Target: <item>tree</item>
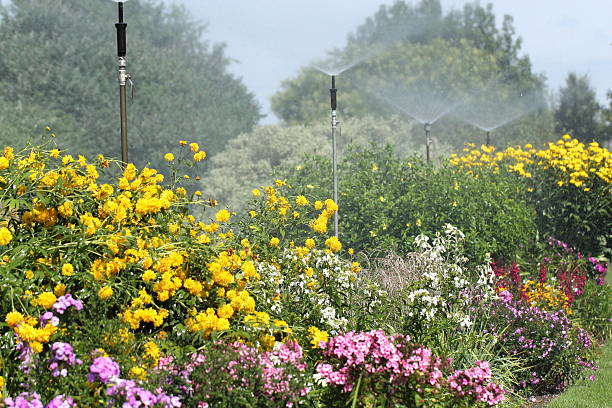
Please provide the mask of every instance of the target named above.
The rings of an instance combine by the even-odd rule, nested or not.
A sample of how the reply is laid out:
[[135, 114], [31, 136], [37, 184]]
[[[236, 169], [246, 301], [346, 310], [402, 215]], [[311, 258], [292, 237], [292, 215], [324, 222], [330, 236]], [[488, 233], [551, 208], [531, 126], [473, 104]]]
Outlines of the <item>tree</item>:
[[594, 140], [598, 139], [599, 131], [598, 116], [600, 112], [601, 108], [596, 99], [596, 95], [590, 84], [588, 75], [579, 76], [574, 72], [570, 72], [567, 77], [565, 87], [560, 89], [559, 99], [559, 103], [555, 113], [555, 127], [558, 132], [569, 133], [584, 140], [589, 138]]
[[[496, 26], [491, 4], [483, 8], [477, 3], [465, 5], [463, 11], [452, 11], [444, 16], [439, 0], [423, 0], [415, 6], [403, 1], [396, 1], [391, 7], [383, 6], [350, 36], [344, 49], [334, 51], [330, 58], [344, 63], [356, 59], [374, 45], [386, 50], [350, 71], [352, 76], [357, 78], [357, 82], [363, 83], [365, 78], [374, 76], [392, 78], [401, 78], [405, 81], [426, 80], [433, 83], [442, 80], [463, 91], [485, 86], [496, 77], [524, 90], [538, 90], [542, 93], [543, 79], [531, 72], [531, 65], [528, 57], [519, 55], [521, 40], [516, 38], [511, 17], [506, 16], [500, 30]], [[284, 121], [296, 123], [325, 117], [329, 79], [310, 68], [304, 68], [297, 76], [283, 82], [281, 91], [272, 97], [272, 110]], [[389, 111], [388, 106], [381, 110], [379, 102], [357, 90], [343, 79], [345, 75], [339, 75], [340, 97], [351, 101], [349, 110], [341, 112], [344, 116]]]
[[[13, 0], [8, 5], [0, 6], [0, 110], [14, 110], [10, 105], [19, 104], [38, 108], [23, 111], [21, 122], [45, 125], [39, 121], [47, 116], [40, 109], [60, 115], [63, 119], [57, 122], [56, 132], [61, 136], [69, 125], [70, 137], [58, 139], [62, 146], [91, 154], [100, 153], [115, 157], [119, 156], [119, 127], [115, 33], [116, 9], [112, 3], [95, 0], [67, 0], [60, 2], [49, 0]], [[202, 39], [203, 25], [191, 19], [182, 7], [166, 8], [157, 0], [134, 0], [126, 3], [125, 10], [128, 26], [128, 69], [133, 75], [136, 88], [136, 98], [128, 103], [130, 160], [141, 166], [150, 160], [156, 166], [164, 152], [171, 150], [180, 138], [200, 142], [210, 154], [220, 151], [227, 141], [241, 133], [250, 130], [261, 116], [253, 96], [240, 81], [227, 72], [229, 62], [222, 45], [211, 45]], [[15, 141], [14, 130], [11, 134], [1, 130], [0, 142]], [[6, 129], [9, 116], [4, 116], [2, 125]], [[22, 134], [24, 140], [29, 134]]]
[[[243, 134], [230, 141], [224, 151], [211, 159], [209, 174], [203, 179], [202, 190], [207, 196], [216, 199], [223, 205], [228, 205], [234, 210], [239, 210], [247, 203], [251, 189], [270, 184], [274, 181], [273, 173], [301, 165], [307, 155], [315, 154], [331, 157], [330, 129], [328, 123], [311, 126], [298, 125], [288, 126], [269, 125], [256, 127], [252, 132]], [[422, 150], [422, 142], [411, 137], [414, 133], [422, 134], [413, 130], [414, 123], [409, 123], [394, 117], [384, 120], [372, 117], [364, 117], [344, 122], [338, 138], [338, 157], [341, 159], [349, 146], [363, 146], [372, 143], [393, 145], [399, 154], [404, 155]], [[444, 147], [434, 146], [438, 149], [434, 153], [439, 155]], [[329, 187], [331, 188], [331, 174], [328, 174]]]
[[602, 142], [608, 146], [608, 149], [612, 149], [612, 90], [609, 90], [606, 95], [608, 100], [608, 106], [602, 109], [602, 115], [601, 126], [602, 124], [601, 138]]

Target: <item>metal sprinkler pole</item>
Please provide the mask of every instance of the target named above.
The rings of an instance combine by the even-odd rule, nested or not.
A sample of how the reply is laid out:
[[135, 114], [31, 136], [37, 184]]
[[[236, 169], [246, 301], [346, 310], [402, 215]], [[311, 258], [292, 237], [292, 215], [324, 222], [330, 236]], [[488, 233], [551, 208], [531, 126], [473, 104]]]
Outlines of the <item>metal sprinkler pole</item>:
[[486, 145], [489, 146], [490, 146], [490, 131], [486, 131]]
[[119, 21], [115, 24], [117, 32], [118, 67], [118, 75], [120, 95], [120, 114], [121, 136], [121, 157], [123, 169], [127, 166], [128, 160], [128, 146], [127, 123], [127, 107], [126, 84], [130, 77], [126, 70], [126, 33], [127, 25], [123, 20], [123, 2], [118, 2], [118, 17]]
[[432, 142], [432, 141], [430, 137], [431, 125], [430, 123], [426, 123], [425, 122], [424, 127], [426, 138], [426, 162], [429, 163], [430, 161], [430, 146]]
[[[337, 161], [336, 138], [336, 131], [338, 123], [336, 111], [337, 105], [336, 94], [337, 96], [337, 90], [335, 86], [335, 76], [331, 75], [332, 83], [330, 91], [331, 103], [331, 120], [332, 154], [332, 163], [333, 185], [333, 199], [336, 204], [338, 204], [338, 196], [337, 173]], [[334, 233], [335, 237], [338, 237], [338, 210], [334, 214]]]

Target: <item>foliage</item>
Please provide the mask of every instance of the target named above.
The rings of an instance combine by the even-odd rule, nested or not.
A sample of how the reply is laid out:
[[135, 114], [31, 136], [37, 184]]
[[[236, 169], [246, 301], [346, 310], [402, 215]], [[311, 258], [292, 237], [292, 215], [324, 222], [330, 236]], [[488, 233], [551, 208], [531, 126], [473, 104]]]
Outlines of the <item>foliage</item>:
[[[29, 384], [48, 402], [59, 390], [74, 397], [77, 404], [84, 404], [104, 392], [107, 377], [82, 391], [80, 387], [87, 368], [107, 360], [97, 360], [108, 353], [120, 367], [122, 378], [137, 380], [157, 365], [163, 350], [179, 357], [212, 339], [229, 332], [266, 348], [292, 333], [286, 322], [270, 319], [268, 313], [260, 309], [246, 288], [251, 280], [259, 280], [258, 269], [268, 271], [284, 251], [288, 250], [290, 238], [283, 236], [283, 242], [260, 241], [261, 235], [254, 233], [247, 237], [237, 236], [226, 227], [232, 216], [226, 209], [218, 210], [208, 222], [198, 221], [188, 211], [191, 206], [211, 206], [212, 202], [199, 200], [197, 192], [187, 197], [185, 188], [178, 184], [181, 164], [188, 167], [198, 164], [204, 155], [197, 144], [183, 142], [180, 153], [165, 155], [174, 176], [165, 187], [162, 183], [164, 177], [148, 167], [139, 171], [131, 164], [117, 172], [117, 163], [100, 156], [92, 163], [82, 156], [76, 159], [56, 148], [35, 148], [18, 153], [6, 146], [0, 159], [0, 196], [3, 210], [0, 228], [0, 288], [3, 300], [1, 310], [8, 326], [1, 339], [8, 392], [12, 395], [22, 382]], [[70, 359], [52, 357], [57, 343], [68, 344], [82, 364], [69, 364], [69, 376], [54, 376], [51, 371], [37, 369], [57, 360], [60, 366]], [[338, 207], [329, 199], [324, 215], [313, 208], [319, 228]], [[338, 251], [338, 241], [318, 239], [307, 251], [328, 247]], [[316, 276], [323, 276], [322, 265], [313, 262]], [[331, 260], [351, 272], [353, 265]], [[119, 386], [117, 395], [127, 395], [128, 390]], [[35, 367], [40, 376], [25, 375]], [[309, 338], [304, 327], [302, 338]], [[99, 182], [103, 176], [109, 183]]]
[[[115, 5], [94, 0], [42, 1], [35, 2], [16, 0], [0, 6], [2, 18], [0, 26], [0, 111], [16, 112], [2, 118], [3, 129], [0, 142], [9, 143], [34, 134], [32, 126], [38, 123], [38, 129], [56, 123], [65, 135], [61, 144], [72, 153], [103, 154], [112, 158], [119, 155], [119, 139], [118, 100], [110, 96], [117, 94], [114, 22], [117, 18]], [[254, 97], [241, 82], [226, 71], [230, 61], [224, 54], [223, 47], [200, 40], [204, 27], [190, 17], [184, 9], [176, 6], [165, 8], [159, 1], [135, 0], [126, 4], [125, 12], [129, 35], [128, 54], [128, 68], [136, 85], [136, 98], [128, 103], [130, 158], [142, 168], [152, 159], [155, 167], [160, 168], [159, 151], [168, 151], [176, 140], [188, 137], [201, 143], [206, 139], [208, 153], [219, 152], [228, 140], [240, 133], [250, 130], [260, 117]], [[11, 119], [17, 115], [21, 117], [17, 122]]]
[[[477, 178], [464, 174], [449, 166], [430, 167], [417, 158], [397, 159], [390, 147], [383, 148], [372, 146], [366, 148], [354, 149], [339, 163], [338, 172], [339, 185], [340, 225], [339, 229], [342, 242], [358, 251], [393, 250], [403, 254], [414, 250], [414, 238], [420, 234], [432, 236], [450, 222], [465, 234], [466, 255], [470, 262], [481, 263], [489, 256], [511, 259], [518, 253], [526, 249], [519, 246], [535, 238], [534, 214], [522, 201], [524, 191], [521, 183], [516, 183], [514, 178], [493, 174], [484, 174]], [[303, 191], [320, 196], [330, 195], [330, 162], [324, 157], [309, 158], [300, 168], [288, 172], [289, 184], [302, 186]]]
[[542, 257], [536, 265], [524, 264], [522, 269], [515, 263], [509, 268], [493, 263], [493, 270], [496, 276], [498, 290], [508, 290], [531, 306], [535, 306], [542, 310], [550, 311], [563, 310], [576, 323], [597, 339], [603, 341], [610, 337], [610, 324], [609, 315], [612, 292], [606, 280], [608, 264], [593, 257], [586, 257], [567, 244], [558, 240], [550, 239], [541, 253]]
[[433, 240], [424, 235], [419, 235], [415, 240], [415, 252], [406, 255], [404, 259], [412, 265], [403, 271], [403, 274], [414, 276], [401, 285], [393, 279], [389, 279], [386, 271], [372, 277], [376, 280], [380, 281], [394, 299], [397, 309], [395, 318], [397, 331], [409, 334], [417, 341], [427, 344], [432, 337], [436, 337], [437, 326], [442, 325], [455, 328], [459, 330], [470, 326], [474, 323], [466, 312], [468, 293], [469, 291], [487, 287], [490, 271], [487, 264], [471, 268], [466, 265], [468, 260], [465, 256], [463, 246], [465, 237], [461, 231], [450, 225], [445, 225], [443, 233], [437, 233]]
[[[516, 300], [508, 290], [494, 290], [488, 259], [466, 259], [476, 252], [458, 229], [447, 225], [431, 241], [422, 234], [413, 239], [416, 250], [406, 255], [402, 269], [385, 273], [394, 263], [378, 263], [378, 270], [364, 272], [346, 243], [328, 234], [328, 227], [339, 206], [332, 199], [318, 200], [316, 188], [293, 187], [280, 178], [273, 185], [252, 190], [253, 199], [242, 216], [216, 207], [217, 203], [185, 188], [193, 178], [187, 177], [207, 156], [196, 142], [179, 141], [179, 151], [162, 156], [169, 168], [167, 178], [150, 168], [123, 167], [99, 154], [93, 161], [58, 149], [55, 138], [46, 136], [43, 145], [18, 151], [9, 146], [0, 152], [0, 312], [5, 320], [0, 326], [0, 381], [5, 405], [42, 407], [109, 406], [169, 408], [217, 406], [332, 406], [397, 407], [498, 405], [514, 384], [535, 391], [563, 388], [580, 375], [583, 368], [594, 368], [589, 334], [577, 325], [595, 314], [594, 308], [606, 307], [604, 300], [586, 303], [582, 317], [575, 311], [589, 287], [582, 275], [602, 280], [608, 267], [603, 261], [584, 256], [559, 241], [551, 241], [545, 272], [535, 269], [544, 288], [521, 285], [519, 266], [509, 268]], [[448, 172], [453, 178], [440, 178], [440, 191], [450, 191], [467, 179], [489, 184], [515, 180], [515, 174], [469, 175], [450, 167], [433, 168], [417, 161], [401, 162], [390, 150], [366, 150], [368, 174], [395, 167], [416, 172], [415, 180], [432, 180], [429, 173]], [[562, 302], [550, 302], [552, 289], [571, 305], [572, 315]]]
[[[307, 339], [307, 330], [312, 334], [312, 327], [327, 333], [337, 334], [347, 330], [370, 329], [382, 325], [386, 320], [386, 313], [383, 306], [385, 295], [377, 285], [359, 276], [361, 268], [358, 262], [349, 262], [339, 255], [344, 246], [335, 237], [327, 238], [327, 223], [338, 207], [331, 200], [310, 202], [304, 195], [298, 195], [281, 180], [277, 180], [275, 186], [269, 186], [262, 190], [253, 190], [255, 197], [249, 217], [238, 224], [238, 234], [249, 235], [251, 242], [242, 242], [260, 254], [266, 254], [264, 262], [254, 262], [256, 270], [261, 279], [247, 283], [246, 288], [256, 300], [257, 304], [273, 318], [285, 320], [294, 330], [301, 340]], [[316, 249], [325, 246], [326, 250]]]
[[565, 86], [560, 89], [558, 106], [555, 111], [555, 130], [559, 133], [568, 133], [575, 137], [590, 141], [594, 140], [601, 141], [599, 137], [599, 128], [598, 117], [601, 107], [597, 101], [596, 94], [591, 86], [587, 75], [578, 76], [574, 71], [567, 75]]
[[[252, 189], [272, 183], [272, 173], [280, 168], [292, 168], [301, 164], [305, 155], [319, 154], [331, 157], [330, 127], [327, 122], [320, 121], [319, 125], [309, 126], [296, 125], [292, 126], [259, 126], [250, 133], [242, 134], [229, 142], [222, 153], [212, 158], [210, 167], [202, 187], [206, 193], [237, 211], [245, 208]], [[372, 142], [393, 144], [402, 155], [418, 149], [421, 142], [407, 136], [413, 133], [413, 124], [404, 122], [397, 117], [386, 119], [371, 117], [366, 117], [359, 119], [353, 119], [342, 124], [338, 137], [338, 154], [341, 159], [349, 145], [364, 145]], [[441, 146], [434, 153], [440, 154]]]
[[540, 236], [546, 239], [551, 236], [566, 242], [572, 242], [581, 252], [610, 257], [611, 249], [609, 233], [612, 227], [612, 154], [596, 142], [592, 142], [587, 145], [569, 135], [565, 135], [555, 143], [549, 142], [546, 148], [537, 150], [530, 143], [523, 146], [511, 147], [496, 153], [495, 148], [486, 146], [466, 148], [463, 155], [452, 155], [450, 163], [471, 173], [489, 173], [486, 169], [490, 169], [495, 173], [513, 173], [527, 185], [527, 200], [536, 210], [536, 220]]
[[587, 332], [573, 324], [562, 310], [548, 312], [526, 304], [520, 299], [514, 299], [510, 291], [504, 290], [499, 293], [499, 299], [484, 303], [473, 311], [474, 318], [489, 316], [487, 330], [498, 338], [499, 354], [518, 358], [526, 370], [518, 373], [519, 386], [540, 393], [562, 390], [581, 375], [585, 367], [595, 369], [593, 360], [594, 354], [594, 347]]

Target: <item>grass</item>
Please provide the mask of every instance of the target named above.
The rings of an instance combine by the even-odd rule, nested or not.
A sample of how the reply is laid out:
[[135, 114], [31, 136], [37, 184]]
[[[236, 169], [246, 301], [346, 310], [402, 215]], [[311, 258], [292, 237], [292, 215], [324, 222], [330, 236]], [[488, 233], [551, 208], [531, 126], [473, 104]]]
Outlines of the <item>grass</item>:
[[595, 373], [596, 377], [595, 381], [581, 381], [570, 387], [558, 397], [552, 400], [545, 408], [597, 408], [612, 407], [612, 341], [608, 341], [608, 343], [602, 348], [603, 354], [598, 362], [599, 366], [599, 370]]

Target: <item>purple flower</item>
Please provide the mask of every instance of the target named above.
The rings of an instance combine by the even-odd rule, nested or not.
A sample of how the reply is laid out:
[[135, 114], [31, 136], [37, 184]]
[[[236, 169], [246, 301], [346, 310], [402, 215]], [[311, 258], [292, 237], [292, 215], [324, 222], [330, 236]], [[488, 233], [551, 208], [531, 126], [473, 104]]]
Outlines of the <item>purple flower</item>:
[[72, 408], [77, 406], [71, 397], [66, 397], [62, 394], [55, 397], [47, 404], [45, 408]]
[[56, 328], [59, 324], [59, 318], [49, 311], [47, 311], [41, 315], [39, 319], [42, 327], [45, 327], [48, 322], [50, 322], [52, 326], [56, 326]]
[[156, 394], [140, 387], [132, 380], [119, 380], [117, 384], [111, 387], [107, 391], [107, 395], [125, 401], [121, 406], [124, 408], [129, 408], [152, 407], [160, 403], [164, 408], [178, 408], [182, 405], [179, 397], [166, 395], [162, 392]]
[[58, 298], [53, 306], [54, 311], [59, 314], [63, 314], [68, 308], [72, 306], [78, 311], [82, 310], [84, 304], [79, 300], [73, 299], [70, 293], [65, 295]]
[[67, 370], [66, 366], [82, 365], [82, 361], [76, 358], [72, 347], [69, 343], [55, 342], [51, 348], [52, 357], [50, 361], [49, 367], [52, 371], [52, 376], [56, 377], [59, 376], [67, 376]]
[[14, 408], [43, 408], [43, 404], [40, 400], [39, 394], [33, 393], [24, 392], [15, 398], [5, 398], [4, 402], [7, 408], [9, 407]]
[[120, 366], [109, 357], [97, 357], [93, 362], [89, 369], [90, 373], [88, 376], [88, 382], [93, 382], [97, 380], [103, 383], [107, 383], [118, 378], [120, 373]]

